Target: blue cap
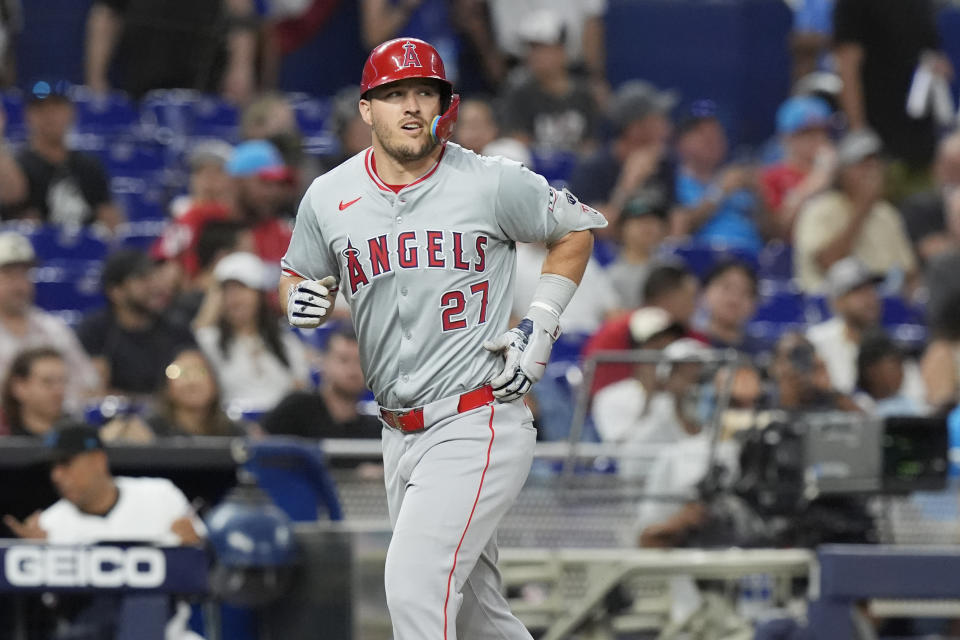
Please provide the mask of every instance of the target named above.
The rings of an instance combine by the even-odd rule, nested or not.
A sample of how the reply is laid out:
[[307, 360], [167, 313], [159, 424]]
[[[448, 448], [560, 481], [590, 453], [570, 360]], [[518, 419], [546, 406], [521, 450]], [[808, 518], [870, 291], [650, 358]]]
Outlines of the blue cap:
[[832, 113], [828, 104], [820, 98], [809, 96], [796, 96], [788, 99], [778, 108], [776, 120], [778, 133], [784, 135], [792, 134], [805, 129], [816, 128], [826, 128], [830, 126]]
[[27, 94], [26, 102], [29, 104], [35, 104], [43, 102], [70, 102], [69, 96], [73, 85], [66, 81], [59, 79], [39, 79], [32, 84]]
[[232, 155], [226, 165], [226, 169], [229, 175], [236, 177], [257, 176], [267, 179], [276, 180], [285, 180], [289, 178], [289, 172], [279, 152], [274, 145], [265, 140], [251, 140], [239, 144], [234, 150]]

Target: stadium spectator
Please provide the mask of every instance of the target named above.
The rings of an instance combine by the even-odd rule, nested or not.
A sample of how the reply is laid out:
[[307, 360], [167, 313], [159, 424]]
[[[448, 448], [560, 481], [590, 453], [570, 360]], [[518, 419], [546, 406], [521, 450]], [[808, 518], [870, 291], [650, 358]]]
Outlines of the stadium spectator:
[[564, 44], [568, 63], [578, 74], [585, 75], [595, 87], [606, 88], [606, 50], [604, 17], [607, 7], [607, 0], [486, 0], [490, 13], [493, 32], [497, 47], [515, 63], [525, 56], [524, 26], [539, 12], [549, 11], [557, 17], [565, 34]]
[[27, 180], [17, 161], [8, 146], [4, 143], [7, 118], [5, 109], [0, 104], [0, 212], [4, 207], [21, 202], [27, 197]]
[[6, 88], [14, 85], [17, 79], [16, 52], [18, 40], [23, 27], [23, 12], [20, 0], [1, 0], [0, 5], [0, 87]]
[[779, 339], [774, 349], [774, 356], [769, 371], [773, 386], [768, 398], [770, 408], [794, 412], [834, 410], [845, 411], [860, 411], [859, 407], [848, 395], [838, 391], [832, 383], [826, 365], [811, 342], [800, 333], [788, 332]]
[[103, 381], [73, 330], [58, 317], [35, 306], [35, 286], [30, 274], [36, 262], [33, 246], [25, 236], [13, 231], [0, 232], [0, 372], [5, 372], [18, 353], [24, 349], [46, 346], [56, 349], [62, 356], [71, 372], [67, 384], [65, 403], [69, 411], [79, 410], [86, 399], [100, 394], [103, 389]]
[[[652, 268], [642, 287], [643, 304], [648, 307], [657, 307], [666, 311], [673, 320], [685, 327], [689, 327], [696, 308], [699, 286], [696, 276], [684, 266], [677, 264], [661, 264]], [[627, 313], [607, 321], [585, 344], [582, 353], [584, 358], [600, 350], [628, 350], [636, 347], [636, 340], [632, 333], [634, 312]], [[631, 368], [629, 364], [605, 364], [597, 368], [592, 391], [594, 392], [607, 385], [631, 376]], [[690, 337], [703, 338], [695, 333]]]
[[960, 229], [951, 234], [947, 210], [947, 202], [951, 195], [960, 190], [960, 130], [956, 130], [939, 142], [933, 171], [935, 183], [934, 187], [907, 197], [901, 205], [904, 223], [918, 257], [921, 261], [928, 263], [938, 255], [960, 245]]
[[797, 80], [828, 65], [825, 59], [829, 51], [833, 27], [832, 20], [835, 0], [799, 0], [792, 4], [794, 18], [792, 31], [789, 42], [793, 59], [792, 74], [793, 80]]
[[349, 324], [340, 324], [329, 336], [323, 348], [320, 360], [322, 374], [317, 392], [296, 391], [290, 394], [262, 419], [261, 424], [265, 432], [274, 435], [289, 435], [313, 438], [380, 438], [382, 427], [379, 417], [362, 413], [358, 409], [367, 391], [360, 363], [359, 349], [355, 332]]
[[499, 137], [499, 129], [492, 106], [488, 100], [474, 98], [465, 100], [460, 105], [459, 115], [453, 137], [454, 142], [479, 154], [483, 153], [484, 148]]
[[371, 145], [371, 131], [360, 115], [358, 106], [360, 99], [360, 90], [358, 86], [348, 86], [338, 91], [333, 98], [330, 120], [330, 126], [337, 139], [339, 146], [338, 153], [322, 161], [324, 170], [332, 169], [351, 157], [362, 152]]
[[669, 114], [676, 101], [674, 93], [659, 91], [648, 83], [634, 79], [620, 86], [611, 100], [608, 116], [613, 128], [614, 137], [603, 149], [579, 163], [575, 168], [570, 180], [570, 189], [584, 202], [600, 210], [611, 223], [615, 222], [625, 205], [639, 189], [654, 191], [671, 207], [675, 201], [675, 168], [666, 151], [672, 128]]
[[551, 11], [534, 13], [521, 27], [521, 35], [526, 46], [526, 52], [523, 65], [508, 82], [503, 95], [502, 121], [504, 133], [518, 139], [536, 149], [547, 151], [581, 152], [593, 148], [598, 135], [599, 113], [589, 86], [568, 71], [564, 43], [565, 35], [561, 18]]
[[289, 180], [290, 174], [279, 153], [271, 143], [261, 140], [243, 142], [235, 148], [225, 168], [232, 179], [235, 200], [231, 206], [215, 203], [199, 205], [188, 211], [163, 234], [171, 239], [172, 244], [183, 248], [182, 259], [190, 275], [194, 273], [196, 261], [195, 248], [200, 231], [211, 220], [233, 220], [243, 222], [253, 233], [256, 253], [268, 264], [278, 264], [288, 245], [291, 235], [290, 222], [285, 218], [283, 208], [286, 195], [284, 184]]
[[[61, 499], [44, 510], [35, 512], [21, 522], [9, 515], [4, 516], [4, 523], [20, 538], [40, 540], [59, 545], [88, 545], [107, 542], [144, 543], [160, 545], [200, 545], [207, 530], [182, 492], [166, 478], [142, 477], [114, 477], [110, 471], [108, 457], [96, 429], [81, 422], [68, 421], [59, 425], [48, 440], [51, 459], [50, 479]], [[61, 608], [57, 598], [45, 604], [53, 609], [44, 618], [44, 622], [57, 630], [50, 637], [113, 638], [118, 621], [119, 603], [115, 596], [108, 595], [85, 601], [64, 602]], [[185, 631], [190, 608], [185, 602], [176, 604], [176, 613], [165, 630], [167, 638], [182, 640], [194, 636]]]
[[[860, 343], [867, 334], [878, 329], [881, 320], [882, 302], [877, 288], [883, 277], [871, 271], [862, 263], [855, 258], [848, 258], [833, 264], [827, 276], [827, 290], [834, 317], [812, 326], [807, 330], [806, 335], [825, 364], [832, 386], [842, 393], [849, 394], [854, 392], [857, 380], [857, 361]], [[914, 362], [907, 362], [905, 366], [904, 391], [909, 398], [922, 403], [923, 397], [922, 382]]]
[[317, 160], [305, 152], [303, 134], [299, 126], [293, 106], [290, 100], [281, 93], [269, 92], [258, 96], [244, 108], [240, 123], [241, 137], [245, 140], [266, 140], [276, 148], [288, 170], [287, 180], [281, 182], [285, 192], [283, 206], [285, 210], [294, 211], [301, 196], [307, 185], [322, 172], [322, 166]]
[[960, 186], [945, 197], [944, 208], [946, 235], [936, 242], [944, 242], [940, 252], [929, 259], [925, 272], [925, 279], [928, 298], [926, 306], [926, 314], [929, 324], [934, 324], [941, 315], [942, 308], [948, 298], [960, 291], [960, 279], [956, 278], [960, 270]]
[[67, 364], [60, 353], [51, 347], [36, 347], [19, 352], [6, 371], [0, 396], [1, 426], [3, 434], [18, 436], [45, 436], [63, 416], [68, 374]]
[[[638, 438], [644, 442], [677, 434], [670, 395], [657, 395], [662, 385], [658, 384], [656, 363], [639, 363], [627, 365], [632, 372], [628, 377], [604, 387], [595, 394], [591, 409], [591, 414], [599, 436], [603, 441], [621, 443]], [[631, 335], [635, 348], [653, 351], [660, 351], [683, 338], [684, 328], [662, 309], [655, 307], [646, 307], [631, 314]], [[664, 410], [671, 419], [663, 426]]]
[[[904, 180], [924, 183], [935, 148], [935, 122], [929, 113], [918, 119], [908, 115], [906, 108], [908, 94], [918, 66], [922, 64], [935, 74], [949, 79], [952, 75], [952, 68], [946, 56], [939, 52], [934, 0], [919, 0], [905, 4], [897, 0], [836, 0], [834, 15], [834, 52], [837, 70], [843, 82], [840, 100], [851, 130], [858, 131], [870, 128], [878, 133]], [[894, 188], [898, 193], [906, 190]]]
[[67, 135], [74, 122], [75, 110], [63, 84], [39, 81], [33, 87], [26, 100], [24, 114], [28, 135], [27, 145], [15, 156], [27, 182], [27, 191], [21, 201], [6, 205], [2, 211], [2, 219], [26, 219], [43, 223], [78, 226], [97, 222], [112, 230], [124, 218], [111, 198], [107, 175], [99, 159], [89, 154], [69, 149]]
[[860, 343], [857, 358], [857, 376], [855, 400], [867, 414], [880, 417], [915, 415], [923, 414], [924, 408], [916, 400], [903, 393], [905, 375], [904, 354], [892, 339], [881, 330], [874, 330], [865, 335]]
[[306, 387], [310, 381], [304, 346], [292, 332], [282, 330], [276, 310], [268, 303], [267, 292], [273, 290], [276, 281], [260, 259], [254, 254], [242, 252], [227, 255], [218, 262], [212, 274], [219, 286], [209, 292], [217, 298], [213, 304], [203, 303], [210, 311], [198, 316], [195, 332], [198, 343], [213, 366], [223, 391], [223, 404], [229, 414], [260, 413], [270, 410], [285, 396], [292, 391]]
[[188, 187], [188, 193], [174, 198], [170, 205], [172, 218], [179, 218], [194, 206], [209, 204], [229, 204], [232, 198], [231, 183], [225, 167], [233, 152], [232, 146], [224, 141], [216, 140], [209, 140], [198, 143], [189, 151], [187, 162], [190, 171]]
[[827, 271], [837, 262], [848, 256], [856, 257], [873, 272], [882, 274], [893, 282], [901, 281], [904, 292], [911, 293], [916, 283], [916, 261], [899, 213], [883, 196], [885, 183], [883, 163], [880, 158], [881, 146], [879, 138], [871, 132], [857, 131], [846, 135], [839, 143], [837, 151], [838, 173], [837, 188], [815, 197], [801, 208], [794, 230], [794, 264], [799, 285], [808, 293], [823, 291]]
[[755, 313], [758, 294], [758, 281], [754, 269], [747, 263], [735, 260], [719, 262], [706, 277], [703, 286], [703, 324], [697, 327], [713, 348], [734, 348], [752, 357], [769, 350], [770, 345], [750, 335], [746, 330], [746, 325]]
[[99, 93], [111, 89], [111, 78], [118, 78], [117, 87], [138, 100], [152, 89], [175, 88], [193, 89], [207, 93], [221, 93], [226, 98], [239, 103], [245, 102], [255, 93], [257, 42], [259, 28], [252, 0], [179, 0], [157, 3], [126, 0], [95, 0], [87, 15], [84, 69], [85, 83]]
[[794, 225], [798, 211], [808, 199], [831, 186], [834, 177], [835, 163], [835, 153], [829, 135], [831, 112], [829, 106], [819, 98], [806, 96], [796, 96], [790, 98], [781, 105], [777, 113], [777, 132], [783, 144], [785, 155], [782, 161], [763, 170], [759, 178], [760, 186], [770, 218], [768, 228], [770, 237], [789, 243], [792, 239]]
[[926, 400], [929, 406], [935, 410], [954, 406], [960, 399], [960, 292], [954, 291], [941, 305], [932, 325], [934, 337], [927, 346], [921, 362], [921, 369], [926, 389]]
[[392, 38], [413, 37], [427, 41], [434, 45], [443, 60], [447, 79], [458, 87], [460, 51], [462, 44], [453, 27], [453, 13], [455, 3], [448, 0], [360, 0], [359, 5], [361, 22], [360, 27], [361, 40], [367, 51]]
[[666, 235], [668, 213], [665, 201], [655, 192], [645, 192], [641, 191], [627, 203], [617, 221], [620, 249], [616, 259], [607, 269], [608, 276], [620, 298], [621, 307], [627, 309], [638, 308], [642, 303], [642, 288], [652, 264], [656, 251]]
[[675, 234], [691, 236], [694, 240], [712, 244], [740, 247], [758, 253], [764, 245], [757, 224], [763, 220], [761, 203], [756, 194], [756, 172], [749, 166], [735, 162], [725, 166], [728, 149], [726, 134], [717, 116], [715, 104], [709, 100], [698, 100], [691, 105], [678, 126], [676, 146], [680, 165], [676, 180], [676, 192], [679, 209], [673, 211], [672, 230]]
[[135, 414], [115, 417], [101, 428], [100, 434], [104, 441], [113, 442], [119, 441], [150, 442], [156, 437], [187, 436], [241, 436], [246, 433], [241, 424], [230, 419], [223, 410], [220, 391], [212, 366], [202, 352], [192, 347], [180, 351], [165, 370], [165, 383], [155, 396], [144, 418]]
[[[581, 285], [570, 301], [561, 318], [561, 327], [565, 334], [589, 335], [596, 331], [605, 321], [623, 309], [620, 298], [608, 274], [595, 258], [591, 257], [581, 280]], [[512, 312], [515, 318], [522, 319], [533, 299], [540, 274], [540, 267], [547, 253], [546, 245], [540, 244], [518, 243], [516, 255], [517, 264], [513, 300]]]
[[192, 335], [186, 328], [172, 324], [156, 311], [154, 272], [155, 265], [145, 253], [138, 249], [118, 249], [108, 257], [104, 265], [101, 280], [104, 293], [108, 301], [107, 307], [86, 316], [77, 331], [80, 341], [101, 372], [109, 390], [115, 394], [149, 395], [159, 388], [163, 380], [164, 368], [180, 348], [194, 343]]
[[221, 258], [231, 253], [240, 251], [255, 252], [253, 236], [248, 227], [241, 222], [229, 220], [210, 220], [201, 226], [193, 253], [189, 254], [195, 261], [191, 272], [185, 272], [181, 260], [185, 255], [167, 255], [163, 246], [165, 238], [161, 239], [161, 246], [151, 250], [164, 262], [177, 262], [181, 271], [182, 281], [176, 296], [166, 310], [166, 314], [171, 323], [186, 326], [192, 325], [210, 288], [219, 286], [213, 277], [213, 269]]

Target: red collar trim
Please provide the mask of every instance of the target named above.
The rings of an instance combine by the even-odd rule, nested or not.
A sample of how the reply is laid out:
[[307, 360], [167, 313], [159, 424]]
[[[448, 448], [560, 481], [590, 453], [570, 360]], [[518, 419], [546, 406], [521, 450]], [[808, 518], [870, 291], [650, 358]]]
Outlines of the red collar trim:
[[[365, 168], [370, 178], [381, 190], [395, 193], [400, 190], [387, 184], [378, 176], [376, 169], [376, 164], [372, 146], [365, 152]], [[438, 169], [446, 151], [446, 145], [444, 144], [436, 162], [431, 169], [419, 178], [408, 184], [400, 187], [402, 189], [414, 186], [423, 182], [432, 176]]]

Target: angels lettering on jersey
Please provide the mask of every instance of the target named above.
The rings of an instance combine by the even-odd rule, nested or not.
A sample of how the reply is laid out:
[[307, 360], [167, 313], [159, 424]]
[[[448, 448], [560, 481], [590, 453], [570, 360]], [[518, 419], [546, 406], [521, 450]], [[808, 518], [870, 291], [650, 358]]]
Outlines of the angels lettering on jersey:
[[348, 237], [346, 247], [340, 252], [344, 262], [344, 271], [352, 295], [356, 294], [359, 289], [370, 284], [372, 280], [398, 269], [443, 269], [483, 273], [485, 269], [485, 252], [489, 239], [485, 234], [446, 230], [413, 230], [392, 234], [383, 234], [357, 242]]

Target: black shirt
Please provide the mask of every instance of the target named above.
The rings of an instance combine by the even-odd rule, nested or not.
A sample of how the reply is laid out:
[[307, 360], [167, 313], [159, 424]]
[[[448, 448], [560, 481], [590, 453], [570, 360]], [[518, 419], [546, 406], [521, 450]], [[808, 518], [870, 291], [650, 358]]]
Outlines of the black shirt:
[[527, 78], [507, 91], [504, 97], [504, 111], [505, 131], [512, 133], [524, 133], [532, 138], [534, 147], [550, 150], [577, 151], [581, 144], [596, 137], [598, 121], [598, 110], [588, 87], [583, 83], [572, 81], [570, 92], [560, 97], [543, 90], [535, 79]]
[[132, 331], [119, 326], [110, 310], [104, 309], [84, 318], [76, 333], [84, 347], [91, 357], [102, 357], [108, 362], [110, 369], [109, 387], [131, 394], [145, 394], [152, 393], [161, 388], [166, 367], [182, 348], [196, 345], [193, 336], [186, 328], [171, 324], [162, 318], [155, 318], [150, 328], [138, 331]]
[[915, 245], [921, 242], [927, 236], [944, 232], [946, 231], [943, 193], [937, 189], [914, 194], [905, 199], [901, 206], [901, 210], [907, 232], [911, 240]]
[[[574, 169], [569, 185], [569, 190], [582, 201], [589, 204], [597, 204], [609, 201], [620, 175], [622, 165], [614, 155], [611, 147], [607, 146], [595, 154], [580, 162]], [[662, 159], [655, 173], [640, 187], [644, 190], [655, 191], [670, 207], [675, 201], [675, 167], [669, 159]]]
[[38, 214], [43, 221], [56, 224], [79, 225], [88, 224], [94, 220], [97, 207], [111, 201], [107, 175], [97, 157], [79, 151], [70, 151], [65, 162], [61, 165], [53, 164], [30, 149], [25, 149], [17, 155], [17, 161], [29, 182], [27, 200], [21, 204], [4, 208], [2, 218], [6, 220]]
[[122, 17], [125, 28], [112, 61], [118, 72], [118, 86], [138, 99], [151, 89], [168, 88], [189, 88], [216, 93], [226, 57], [224, 44], [227, 28], [223, 10], [224, 0], [96, 0], [100, 4], [109, 6]]
[[862, 46], [864, 54], [861, 72], [864, 106], [869, 124], [881, 137], [889, 154], [917, 168], [924, 168], [932, 159], [935, 146], [935, 128], [931, 116], [916, 121], [907, 115], [905, 106], [909, 88], [922, 51], [939, 49], [939, 45], [932, 0], [837, 0], [834, 13], [834, 39], [837, 44], [854, 43]]

